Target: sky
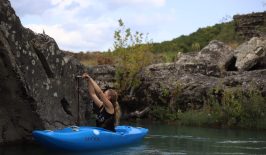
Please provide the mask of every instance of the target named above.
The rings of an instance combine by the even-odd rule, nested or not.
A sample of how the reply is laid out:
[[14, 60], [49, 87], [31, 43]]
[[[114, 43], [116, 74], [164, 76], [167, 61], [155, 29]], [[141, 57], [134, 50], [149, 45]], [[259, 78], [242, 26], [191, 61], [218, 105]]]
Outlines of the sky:
[[187, 35], [195, 31], [199, 28], [209, 26], [226, 21], [231, 20], [234, 14], [245, 14], [253, 12], [260, 12], [266, 10], [266, 0], [10, 0], [12, 5], [24, 26], [31, 29], [37, 33], [42, 33], [43, 31], [50, 36], [54, 38], [61, 49], [74, 52], [87, 51], [105, 51], [113, 48], [114, 37], [114, 32], [118, 27], [118, 20], [122, 19], [126, 27], [130, 28], [132, 32], [138, 31], [148, 35], [148, 38], [154, 42], [160, 42], [174, 39], [181, 35]]

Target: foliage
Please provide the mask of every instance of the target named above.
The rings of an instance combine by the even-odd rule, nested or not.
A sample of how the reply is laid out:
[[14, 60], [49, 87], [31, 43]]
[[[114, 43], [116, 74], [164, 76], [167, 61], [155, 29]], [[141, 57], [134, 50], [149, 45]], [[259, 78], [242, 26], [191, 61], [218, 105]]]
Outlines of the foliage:
[[160, 105], [155, 105], [151, 107], [153, 108], [152, 109], [150, 113], [150, 117], [155, 120], [169, 120], [173, 121], [178, 119], [178, 117], [177, 113], [172, 113], [169, 107], [159, 106]]
[[193, 43], [191, 47], [192, 51], [194, 51], [198, 52], [200, 49], [200, 44], [196, 42], [194, 43]]
[[206, 106], [211, 106], [209, 107], [211, 114], [218, 115], [220, 123], [226, 126], [231, 127], [236, 127], [234, 126], [243, 127], [253, 127], [258, 128], [257, 123], [258, 120], [265, 118], [266, 108], [266, 100], [261, 94], [258, 90], [250, 88], [250, 89], [245, 91], [239, 88], [228, 88], [223, 91], [223, 95], [221, 101], [215, 100], [211, 100], [213, 101], [209, 103], [208, 102]]
[[162, 96], [164, 97], [168, 97], [170, 94], [169, 90], [167, 88], [163, 88], [162, 91]]
[[224, 42], [228, 44], [233, 44], [233, 45], [241, 43], [242, 41], [239, 37], [235, 31], [235, 24], [232, 20], [231, 22], [217, 24], [213, 26], [209, 26], [204, 28], [200, 28], [195, 32], [188, 35], [187, 36], [183, 35], [170, 41], [165, 41], [161, 43], [154, 43], [153, 47], [152, 52], [157, 53], [168, 53], [187, 52], [198, 51], [202, 48], [206, 46], [211, 40], [218, 40]]
[[[199, 126], [229, 127], [254, 128], [265, 129], [266, 127], [265, 118], [266, 120], [266, 99], [258, 90], [250, 88], [249, 90], [243, 90], [240, 88], [228, 88], [224, 89], [220, 88], [214, 88], [208, 95], [203, 108], [198, 110], [190, 110], [183, 112], [179, 110], [174, 112], [169, 110], [169, 108], [161, 106], [154, 106], [152, 111], [150, 115], [157, 120], [171, 120], [176, 121], [180, 124], [184, 125]], [[220, 98], [217, 94], [221, 94]]]
[[133, 87], [137, 86], [140, 82], [137, 76], [137, 75], [142, 68], [152, 63], [153, 58], [153, 54], [151, 52], [150, 53], [151, 45], [148, 41], [144, 41], [144, 37], [143, 33], [137, 32], [136, 33], [132, 34], [130, 29], [129, 28], [125, 28], [125, 26], [122, 20], [121, 19], [117, 22], [119, 22], [119, 28], [115, 31], [114, 36], [114, 48], [113, 55], [115, 60], [116, 68], [116, 72], [117, 86], [119, 90], [123, 92], [128, 90]]

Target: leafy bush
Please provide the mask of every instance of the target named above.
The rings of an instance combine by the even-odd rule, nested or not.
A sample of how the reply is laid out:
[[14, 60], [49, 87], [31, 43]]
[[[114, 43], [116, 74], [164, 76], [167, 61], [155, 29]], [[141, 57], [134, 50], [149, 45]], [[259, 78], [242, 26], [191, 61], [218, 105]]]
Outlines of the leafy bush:
[[[210, 94], [209, 98], [212, 98], [208, 103], [205, 104], [205, 107], [208, 107], [211, 115], [214, 115], [223, 126], [234, 127], [240, 127], [259, 128], [258, 123], [265, 118], [266, 108], [266, 99], [261, 94], [258, 90], [254, 89], [245, 90], [245, 91], [240, 88], [228, 88], [223, 90], [222, 97], [220, 101], [216, 99], [214, 99]], [[266, 128], [266, 126], [263, 127]]]
[[167, 107], [157, 105], [153, 105], [155, 106], [152, 106], [152, 109], [150, 113], [150, 117], [153, 119], [161, 121], [165, 121], [169, 120], [174, 121], [178, 119], [178, 114], [176, 113], [171, 112], [171, 110]]
[[119, 23], [119, 28], [115, 31], [114, 36], [115, 41], [114, 42], [114, 47], [113, 56], [115, 60], [116, 69], [116, 73], [117, 87], [121, 92], [124, 92], [139, 85], [140, 83], [139, 79], [138, 79], [137, 75], [142, 68], [152, 63], [153, 59], [153, 54], [150, 52], [151, 46], [150, 42], [144, 41], [143, 33], [137, 32], [133, 34], [132, 34], [130, 29], [125, 27], [123, 22], [120, 18]]

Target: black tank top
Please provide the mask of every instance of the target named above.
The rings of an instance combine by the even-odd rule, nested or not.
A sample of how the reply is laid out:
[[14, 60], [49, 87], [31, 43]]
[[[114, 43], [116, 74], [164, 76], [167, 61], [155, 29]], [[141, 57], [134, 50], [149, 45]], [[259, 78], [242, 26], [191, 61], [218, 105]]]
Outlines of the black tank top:
[[98, 111], [97, 113], [96, 120], [96, 125], [97, 127], [101, 127], [108, 130], [115, 132], [115, 118], [114, 114], [110, 114], [105, 110], [104, 106], [101, 106]]

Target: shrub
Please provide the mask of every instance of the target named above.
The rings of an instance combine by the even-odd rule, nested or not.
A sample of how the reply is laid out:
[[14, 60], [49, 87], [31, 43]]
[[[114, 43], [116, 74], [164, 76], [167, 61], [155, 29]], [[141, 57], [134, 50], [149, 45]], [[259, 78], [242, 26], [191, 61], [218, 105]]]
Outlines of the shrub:
[[[209, 96], [209, 103], [204, 104], [209, 108], [210, 113], [215, 116], [217, 116], [219, 122], [225, 126], [232, 127], [238, 127], [259, 128], [263, 127], [261, 122], [265, 117], [266, 107], [266, 100], [259, 91], [255, 89], [243, 90], [240, 88], [228, 88], [223, 90], [221, 101], [219, 101], [215, 98], [214, 100], [212, 95]], [[266, 126], [264, 126], [265, 129], [266, 127]], [[257, 125], [260, 124], [260, 126]]]
[[143, 33], [137, 32], [134, 33], [136, 34], [132, 34], [130, 29], [125, 27], [123, 22], [120, 18], [119, 23], [119, 28], [115, 31], [114, 36], [115, 41], [114, 42], [114, 48], [113, 55], [115, 59], [116, 68], [116, 72], [117, 88], [122, 92], [126, 92], [126, 91], [139, 85], [140, 83], [138, 76], [137, 76], [140, 70], [148, 65], [152, 63], [153, 58], [153, 54], [150, 52], [151, 46], [148, 41], [144, 41]]
[[171, 111], [168, 107], [159, 106], [157, 105], [152, 108], [150, 115], [157, 120], [168, 120], [177, 121], [180, 125], [201, 126], [227, 127], [255, 128], [260, 129], [266, 129], [266, 121], [265, 123], [266, 115], [266, 99], [258, 90], [250, 88], [249, 90], [243, 90], [239, 87], [235, 88], [229, 88], [223, 89], [218, 87], [211, 90], [208, 94], [202, 109], [196, 110], [191, 109], [183, 112], [179, 110], [175, 111]]

